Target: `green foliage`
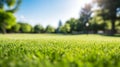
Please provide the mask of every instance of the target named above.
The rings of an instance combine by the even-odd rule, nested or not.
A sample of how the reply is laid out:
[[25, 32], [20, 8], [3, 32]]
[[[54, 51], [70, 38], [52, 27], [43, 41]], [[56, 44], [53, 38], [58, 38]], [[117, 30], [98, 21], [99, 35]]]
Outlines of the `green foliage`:
[[10, 29], [16, 22], [16, 19], [12, 13], [2, 11], [1, 9], [0, 11], [0, 27], [2, 27], [6, 29]]
[[78, 32], [86, 30], [83, 28], [85, 28], [85, 24], [79, 21], [78, 23], [77, 21], [77, 28], [76, 29]]
[[58, 24], [58, 28], [56, 29], [56, 33], [61, 33], [60, 29], [62, 25], [62, 21], [60, 20]]
[[15, 5], [16, 1], [17, 0], [5, 0], [6, 4], [11, 7], [11, 6]]
[[[21, 3], [22, 0], [0, 0], [0, 9], [4, 10], [5, 12], [11, 12], [11, 13], [15, 13], [18, 9]], [[7, 7], [6, 9], [5, 7]], [[7, 5], [7, 6], [6, 6]]]
[[59, 35], [41, 34], [43, 35], [35, 34], [7, 34], [5, 35], [0, 35], [0, 67], [120, 67], [120, 38], [118, 37], [109, 37], [97, 35], [66, 35]]
[[106, 22], [106, 28], [107, 30], [111, 30], [111, 22], [112, 21], [108, 20], [104, 22]]
[[94, 16], [94, 18], [93, 16], [91, 20], [89, 20], [90, 24], [90, 30], [91, 30], [97, 33], [97, 31], [101, 30], [105, 31], [103, 30], [108, 30], [107, 27], [108, 22], [105, 22], [102, 18], [101, 16]]
[[60, 32], [65, 33], [65, 34], [70, 32], [71, 26], [70, 28], [70, 24], [66, 23], [65, 25], [60, 27]]
[[119, 34], [120, 32], [120, 21], [116, 21], [116, 29]]
[[83, 8], [81, 8], [80, 12], [80, 16], [78, 20], [76, 18], [76, 25], [75, 23], [76, 27], [74, 31], [81, 32], [81, 33], [85, 33], [86, 29], [86, 23], [89, 23], [89, 19], [90, 21], [92, 11], [91, 10], [92, 6], [91, 8], [91, 4], [85, 4]]
[[111, 35], [114, 35], [116, 30], [115, 31], [115, 26], [116, 22], [115, 24], [116, 20], [120, 17], [116, 17], [118, 16], [116, 15], [118, 11], [117, 10], [119, 7], [120, 9], [120, 3], [119, 5], [120, 1], [120, 0], [115, 0], [117, 1], [113, 0], [94, 0], [94, 2], [98, 2], [97, 3], [101, 8], [101, 12], [102, 10], [101, 15], [102, 16], [104, 20], [111, 20]]
[[77, 27], [77, 24], [78, 20], [74, 18], [72, 18], [67, 21], [65, 22], [70, 25], [70, 32], [75, 31], [76, 31]]
[[39, 24], [40, 25], [35, 25], [34, 30], [35, 33], [43, 33], [44, 31], [44, 27], [43, 26]]
[[19, 23], [20, 25], [20, 31], [23, 33], [28, 33], [32, 32], [32, 26], [26, 23]]
[[90, 10], [92, 9], [91, 4], [85, 4], [83, 8], [82, 8], [80, 12], [80, 16], [79, 21], [80, 21], [85, 24], [86, 23], [88, 22], [91, 16], [92, 11]]
[[6, 29], [9, 29], [15, 24], [16, 20], [16, 19], [12, 13], [16, 12], [17, 11], [19, 6], [20, 6], [21, 2], [21, 0], [0, 0], [0, 27], [3, 33], [6, 33]]
[[18, 24], [16, 24], [12, 27], [12, 31], [17, 33], [20, 32], [20, 26], [21, 28], [20, 24], [16, 23]]
[[49, 33], [54, 33], [55, 32], [55, 28], [49, 25], [46, 27], [46, 32]]

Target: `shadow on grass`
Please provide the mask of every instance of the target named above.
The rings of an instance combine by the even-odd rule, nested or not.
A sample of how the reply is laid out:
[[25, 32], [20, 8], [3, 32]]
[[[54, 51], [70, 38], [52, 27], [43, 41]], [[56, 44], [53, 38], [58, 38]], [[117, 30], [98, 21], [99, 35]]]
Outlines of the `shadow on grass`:
[[106, 35], [104, 34], [103, 36], [115, 37], [120, 37], [120, 34], [116, 34], [112, 36], [110, 35]]

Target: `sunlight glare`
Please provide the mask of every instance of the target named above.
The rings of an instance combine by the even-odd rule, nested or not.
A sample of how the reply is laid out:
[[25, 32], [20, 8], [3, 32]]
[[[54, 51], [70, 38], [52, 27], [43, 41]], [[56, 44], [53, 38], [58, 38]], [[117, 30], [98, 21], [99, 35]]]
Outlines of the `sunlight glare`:
[[88, 3], [91, 3], [92, 0], [79, 0], [82, 6], [83, 6]]

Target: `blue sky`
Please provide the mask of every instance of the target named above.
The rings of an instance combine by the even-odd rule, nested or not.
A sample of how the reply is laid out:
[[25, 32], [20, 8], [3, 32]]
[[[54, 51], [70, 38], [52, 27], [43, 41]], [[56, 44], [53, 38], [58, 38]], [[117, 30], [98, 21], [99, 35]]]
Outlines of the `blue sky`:
[[44, 26], [49, 25], [53, 25], [51, 26], [57, 27], [59, 21], [60, 19], [63, 23], [67, 20], [73, 17], [76, 18], [80, 17], [79, 16], [79, 13], [80, 9], [86, 1], [87, 2], [91, 0], [23, 0], [23, 1], [18, 12], [14, 14], [16, 15], [14, 16], [16, 16], [18, 21], [21, 21], [26, 22], [34, 26], [34, 25], [38, 24], [42, 24]]

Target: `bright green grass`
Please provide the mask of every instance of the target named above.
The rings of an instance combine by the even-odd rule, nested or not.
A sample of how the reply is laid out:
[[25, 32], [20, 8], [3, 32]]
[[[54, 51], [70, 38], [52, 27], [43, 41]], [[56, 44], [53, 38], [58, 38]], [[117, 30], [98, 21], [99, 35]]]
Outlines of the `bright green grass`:
[[0, 67], [120, 67], [120, 37], [111, 37], [96, 35], [64, 35], [38, 34], [8, 34], [4, 35], [0, 34]]

